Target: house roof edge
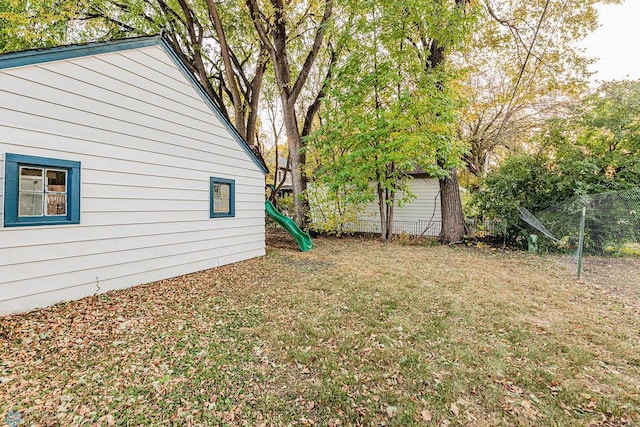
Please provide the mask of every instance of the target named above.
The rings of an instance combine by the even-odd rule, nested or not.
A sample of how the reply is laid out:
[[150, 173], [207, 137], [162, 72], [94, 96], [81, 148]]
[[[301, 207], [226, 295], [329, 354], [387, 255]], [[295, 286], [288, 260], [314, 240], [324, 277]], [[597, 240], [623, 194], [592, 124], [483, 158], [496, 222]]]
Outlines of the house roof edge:
[[0, 70], [81, 57], [92, 55], [109, 53], [152, 46], [161, 46], [208, 106], [242, 148], [263, 173], [269, 173], [266, 164], [253, 151], [246, 141], [237, 131], [213, 100], [206, 92], [203, 86], [189, 70], [168, 41], [162, 35], [150, 35], [116, 40], [68, 45], [25, 50], [0, 54]]

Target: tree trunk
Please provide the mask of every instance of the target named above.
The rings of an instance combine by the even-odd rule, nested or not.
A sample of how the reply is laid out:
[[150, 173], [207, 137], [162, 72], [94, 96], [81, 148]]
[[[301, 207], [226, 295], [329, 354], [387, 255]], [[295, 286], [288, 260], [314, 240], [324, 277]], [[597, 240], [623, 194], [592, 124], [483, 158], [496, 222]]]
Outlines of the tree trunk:
[[[278, 188], [278, 182], [279, 160], [279, 154], [278, 141], [276, 137], [275, 144], [275, 159], [276, 159], [274, 172], [273, 173], [273, 186], [270, 194], [269, 199], [277, 208], [277, 200], [276, 202], [277, 197], [276, 196]], [[274, 137], [276, 134], [274, 131]]]
[[[290, 41], [287, 30], [289, 25], [285, 11], [285, 2], [281, 0], [270, 0], [270, 4], [273, 9], [273, 16], [269, 17], [260, 10], [257, 0], [245, 0], [259, 37], [271, 57], [277, 85], [281, 92], [281, 100], [291, 164], [292, 180], [292, 187], [294, 199], [295, 222], [303, 229], [307, 229], [309, 224], [309, 205], [306, 193], [306, 186], [307, 182], [305, 172], [306, 156], [304, 152], [304, 145], [296, 114], [296, 103], [302, 90], [308, 79], [320, 50], [322, 49], [324, 36], [327, 30], [327, 24], [332, 14], [333, 0], [324, 0], [324, 12], [313, 37], [313, 42], [295, 79], [293, 78], [289, 58], [288, 45]], [[311, 107], [311, 112], [305, 120], [312, 120], [317, 110], [314, 102]]]
[[393, 227], [393, 222], [395, 203], [395, 191], [391, 191], [387, 190], [387, 199], [386, 212], [387, 214], [385, 220], [387, 224], [386, 227], [387, 233], [385, 237], [384, 235], [384, 240], [389, 241], [391, 240], [394, 232]]
[[[463, 214], [456, 167], [448, 169], [448, 176], [439, 180], [440, 190], [442, 227], [441, 228], [440, 241], [443, 243], [452, 243], [461, 241], [465, 233], [464, 216]], [[446, 46], [437, 40], [433, 40], [429, 57], [429, 61], [426, 65], [426, 69], [433, 69], [443, 65], [445, 58]], [[466, 8], [467, 0], [455, 0], [456, 7]]]
[[248, 138], [244, 114], [243, 113], [243, 105], [237, 81], [233, 71], [232, 65], [230, 48], [227, 42], [226, 35], [215, 4], [212, 0], [206, 0], [210, 18], [216, 32], [220, 46], [220, 53], [223, 60], [224, 68], [225, 73], [234, 111], [234, 125], [239, 134], [247, 140]]
[[440, 188], [441, 207], [442, 219], [442, 227], [440, 237], [441, 243], [454, 243], [462, 241], [465, 234], [465, 226], [460, 195], [457, 173], [457, 169], [450, 169], [448, 177], [439, 180]]
[[247, 143], [251, 146], [258, 145], [257, 140], [258, 116], [260, 97], [264, 75], [266, 71], [268, 53], [263, 49], [258, 59], [259, 63], [255, 72], [254, 77], [249, 86], [245, 95], [245, 97], [249, 99], [248, 108], [246, 130], [247, 128]]
[[386, 236], [388, 235], [387, 223], [385, 219], [386, 217], [386, 206], [384, 194], [384, 190], [379, 182], [377, 185], [378, 204], [380, 217], [381, 233], [381, 237], [380, 235], [381, 240], [386, 240]]
[[[294, 106], [283, 109], [284, 120], [287, 137], [287, 143], [289, 151], [289, 159], [291, 166], [291, 173], [293, 198], [294, 216], [294, 220], [302, 229], [307, 229], [309, 224], [309, 206], [306, 191], [305, 156], [303, 152], [304, 146], [300, 135]], [[286, 93], [281, 96], [286, 97]], [[287, 102], [283, 99], [283, 104]]]
[[377, 186], [378, 204], [380, 217], [381, 233], [380, 238], [384, 241], [388, 241], [392, 239], [393, 233], [393, 223], [395, 199], [395, 191], [383, 188], [382, 184], [380, 182], [380, 178], [378, 178]]

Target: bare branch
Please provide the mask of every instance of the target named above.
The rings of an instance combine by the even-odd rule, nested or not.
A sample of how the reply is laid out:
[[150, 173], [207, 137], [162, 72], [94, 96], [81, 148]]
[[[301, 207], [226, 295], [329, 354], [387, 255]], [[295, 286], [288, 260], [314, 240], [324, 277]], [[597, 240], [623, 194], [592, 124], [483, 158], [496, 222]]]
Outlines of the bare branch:
[[215, 4], [212, 0], [206, 0], [210, 17], [217, 35], [220, 46], [220, 52], [224, 66], [224, 71], [226, 75], [228, 89], [234, 108], [234, 118], [235, 126], [239, 133], [246, 139], [247, 136], [244, 121], [244, 116], [241, 109], [242, 103], [237, 81], [233, 71], [230, 55], [231, 49], [228, 44], [226, 39], [226, 35]]
[[256, 0], [246, 0], [246, 4], [249, 10], [255, 27], [260, 39], [264, 45], [269, 51], [273, 55], [275, 55], [275, 48], [269, 39], [268, 34], [263, 24], [264, 21], [266, 21], [264, 14], [260, 10], [257, 4]]
[[315, 36], [313, 45], [306, 58], [299, 74], [289, 96], [293, 100], [297, 99], [308, 77], [314, 62], [320, 50], [324, 36], [326, 32], [328, 20], [329, 20], [332, 14], [333, 0], [326, 0], [324, 13]]
[[317, 94], [312, 104], [308, 107], [301, 135], [303, 137], [308, 136], [311, 132], [314, 118], [320, 109], [322, 99], [326, 96], [326, 92], [330, 83], [334, 67], [337, 60], [337, 55], [335, 50], [331, 48], [331, 55], [326, 75], [321, 88]]

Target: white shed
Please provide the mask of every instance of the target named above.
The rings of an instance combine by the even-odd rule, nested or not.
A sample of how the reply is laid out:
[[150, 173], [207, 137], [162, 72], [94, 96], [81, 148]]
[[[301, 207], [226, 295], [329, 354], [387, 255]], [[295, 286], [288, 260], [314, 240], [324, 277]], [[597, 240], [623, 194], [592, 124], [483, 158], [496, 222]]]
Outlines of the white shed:
[[[441, 211], [439, 181], [430, 177], [424, 172], [418, 171], [411, 174], [408, 185], [413, 197], [411, 201], [403, 203], [401, 207], [398, 202], [403, 196], [402, 192], [398, 192], [394, 209], [393, 234], [407, 234], [416, 236], [433, 237], [439, 236], [441, 231]], [[379, 209], [377, 198], [370, 202], [351, 210], [347, 209], [339, 213], [335, 201], [327, 197], [327, 189], [322, 185], [312, 183], [308, 185], [312, 221], [315, 227], [322, 229], [333, 226], [337, 222], [343, 222], [341, 231], [364, 233], [380, 233], [381, 227]], [[376, 191], [374, 182], [369, 184], [372, 193]]]
[[117, 41], [28, 51], [0, 55], [0, 315], [22, 311], [236, 262], [265, 254], [264, 215], [264, 167], [221, 113], [171, 48], [161, 37], [147, 37]]
[[[399, 207], [397, 201], [394, 209], [393, 228], [394, 234], [406, 233], [410, 235], [438, 237], [441, 231], [441, 215], [439, 181], [422, 173], [414, 173], [409, 183], [409, 188], [414, 197], [412, 201], [405, 203]], [[353, 225], [356, 231], [380, 233], [380, 218], [377, 200], [367, 204], [357, 218], [359, 223]], [[401, 198], [403, 194], [397, 194], [396, 201]]]

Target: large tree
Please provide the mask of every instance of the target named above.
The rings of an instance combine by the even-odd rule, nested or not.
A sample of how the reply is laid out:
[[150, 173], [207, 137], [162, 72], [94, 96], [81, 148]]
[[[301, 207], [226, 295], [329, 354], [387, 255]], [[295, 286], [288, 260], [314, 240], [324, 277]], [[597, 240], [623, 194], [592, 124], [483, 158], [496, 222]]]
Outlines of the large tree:
[[[451, 147], [439, 150], [438, 165], [449, 172], [439, 179], [440, 191], [442, 226], [440, 240], [445, 243], [460, 242], [465, 234], [465, 226], [460, 195], [460, 188], [458, 178], [458, 156], [451, 156]], [[446, 32], [434, 33], [432, 29], [426, 29], [422, 31], [422, 49], [426, 72], [441, 69], [445, 66], [445, 61], [447, 50], [456, 40], [455, 36], [461, 37], [467, 28], [463, 18], [467, 13], [468, 0], [455, 0], [450, 14], [441, 13], [442, 15], [449, 18], [445, 23]], [[423, 40], [429, 40], [428, 45]], [[454, 30], [459, 27], [458, 32]]]
[[[289, 153], [289, 160], [291, 167], [294, 202], [295, 221], [304, 228], [308, 227], [309, 219], [308, 200], [306, 194], [307, 181], [305, 168], [306, 160], [304, 137], [310, 133], [313, 120], [318, 111], [321, 99], [324, 95], [324, 82], [329, 78], [332, 64], [329, 62], [325, 80], [315, 89], [314, 99], [305, 108], [301, 104], [301, 94], [308, 83], [318, 57], [323, 49], [327, 49], [326, 34], [330, 26], [333, 13], [333, 0], [327, 0], [302, 6], [296, 2], [286, 2], [282, 0], [272, 0], [261, 2], [257, 0], [246, 0], [256, 32], [270, 56], [280, 97]], [[299, 109], [304, 119], [299, 119]]]
[[[540, 130], [546, 120], [564, 111], [567, 105], [586, 89], [588, 60], [580, 50], [578, 42], [597, 26], [597, 14], [595, 6], [600, 3], [615, 3], [619, 0], [569, 0], [560, 2], [550, 0], [524, 1], [504, 0], [484, 0], [479, 15], [480, 23], [462, 53], [456, 60], [467, 68], [466, 78], [461, 82], [469, 100], [460, 120], [459, 135], [470, 147], [465, 159], [468, 172], [478, 178], [484, 176], [491, 165], [497, 163], [505, 152], [518, 152], [525, 148], [528, 139]], [[471, 179], [470, 184], [477, 185], [477, 179]]]
[[[322, 167], [317, 174], [319, 181], [327, 185], [330, 191], [345, 193], [345, 187], [351, 190], [350, 202], [378, 201], [382, 239], [390, 239], [393, 233], [394, 205], [412, 196], [406, 191], [410, 172], [419, 168], [447, 182], [451, 179], [449, 169], [460, 161], [462, 150], [452, 131], [455, 120], [455, 103], [449, 85], [451, 75], [443, 67], [444, 47], [458, 44], [463, 37], [466, 18], [458, 6], [431, 0], [420, 0], [400, 3], [392, 1], [380, 0], [373, 2], [352, 2], [353, 7], [360, 11], [360, 18], [354, 22], [346, 55], [340, 62], [324, 105], [323, 124], [315, 134], [314, 145], [320, 152]], [[462, 224], [462, 212], [459, 208], [458, 213]]]

